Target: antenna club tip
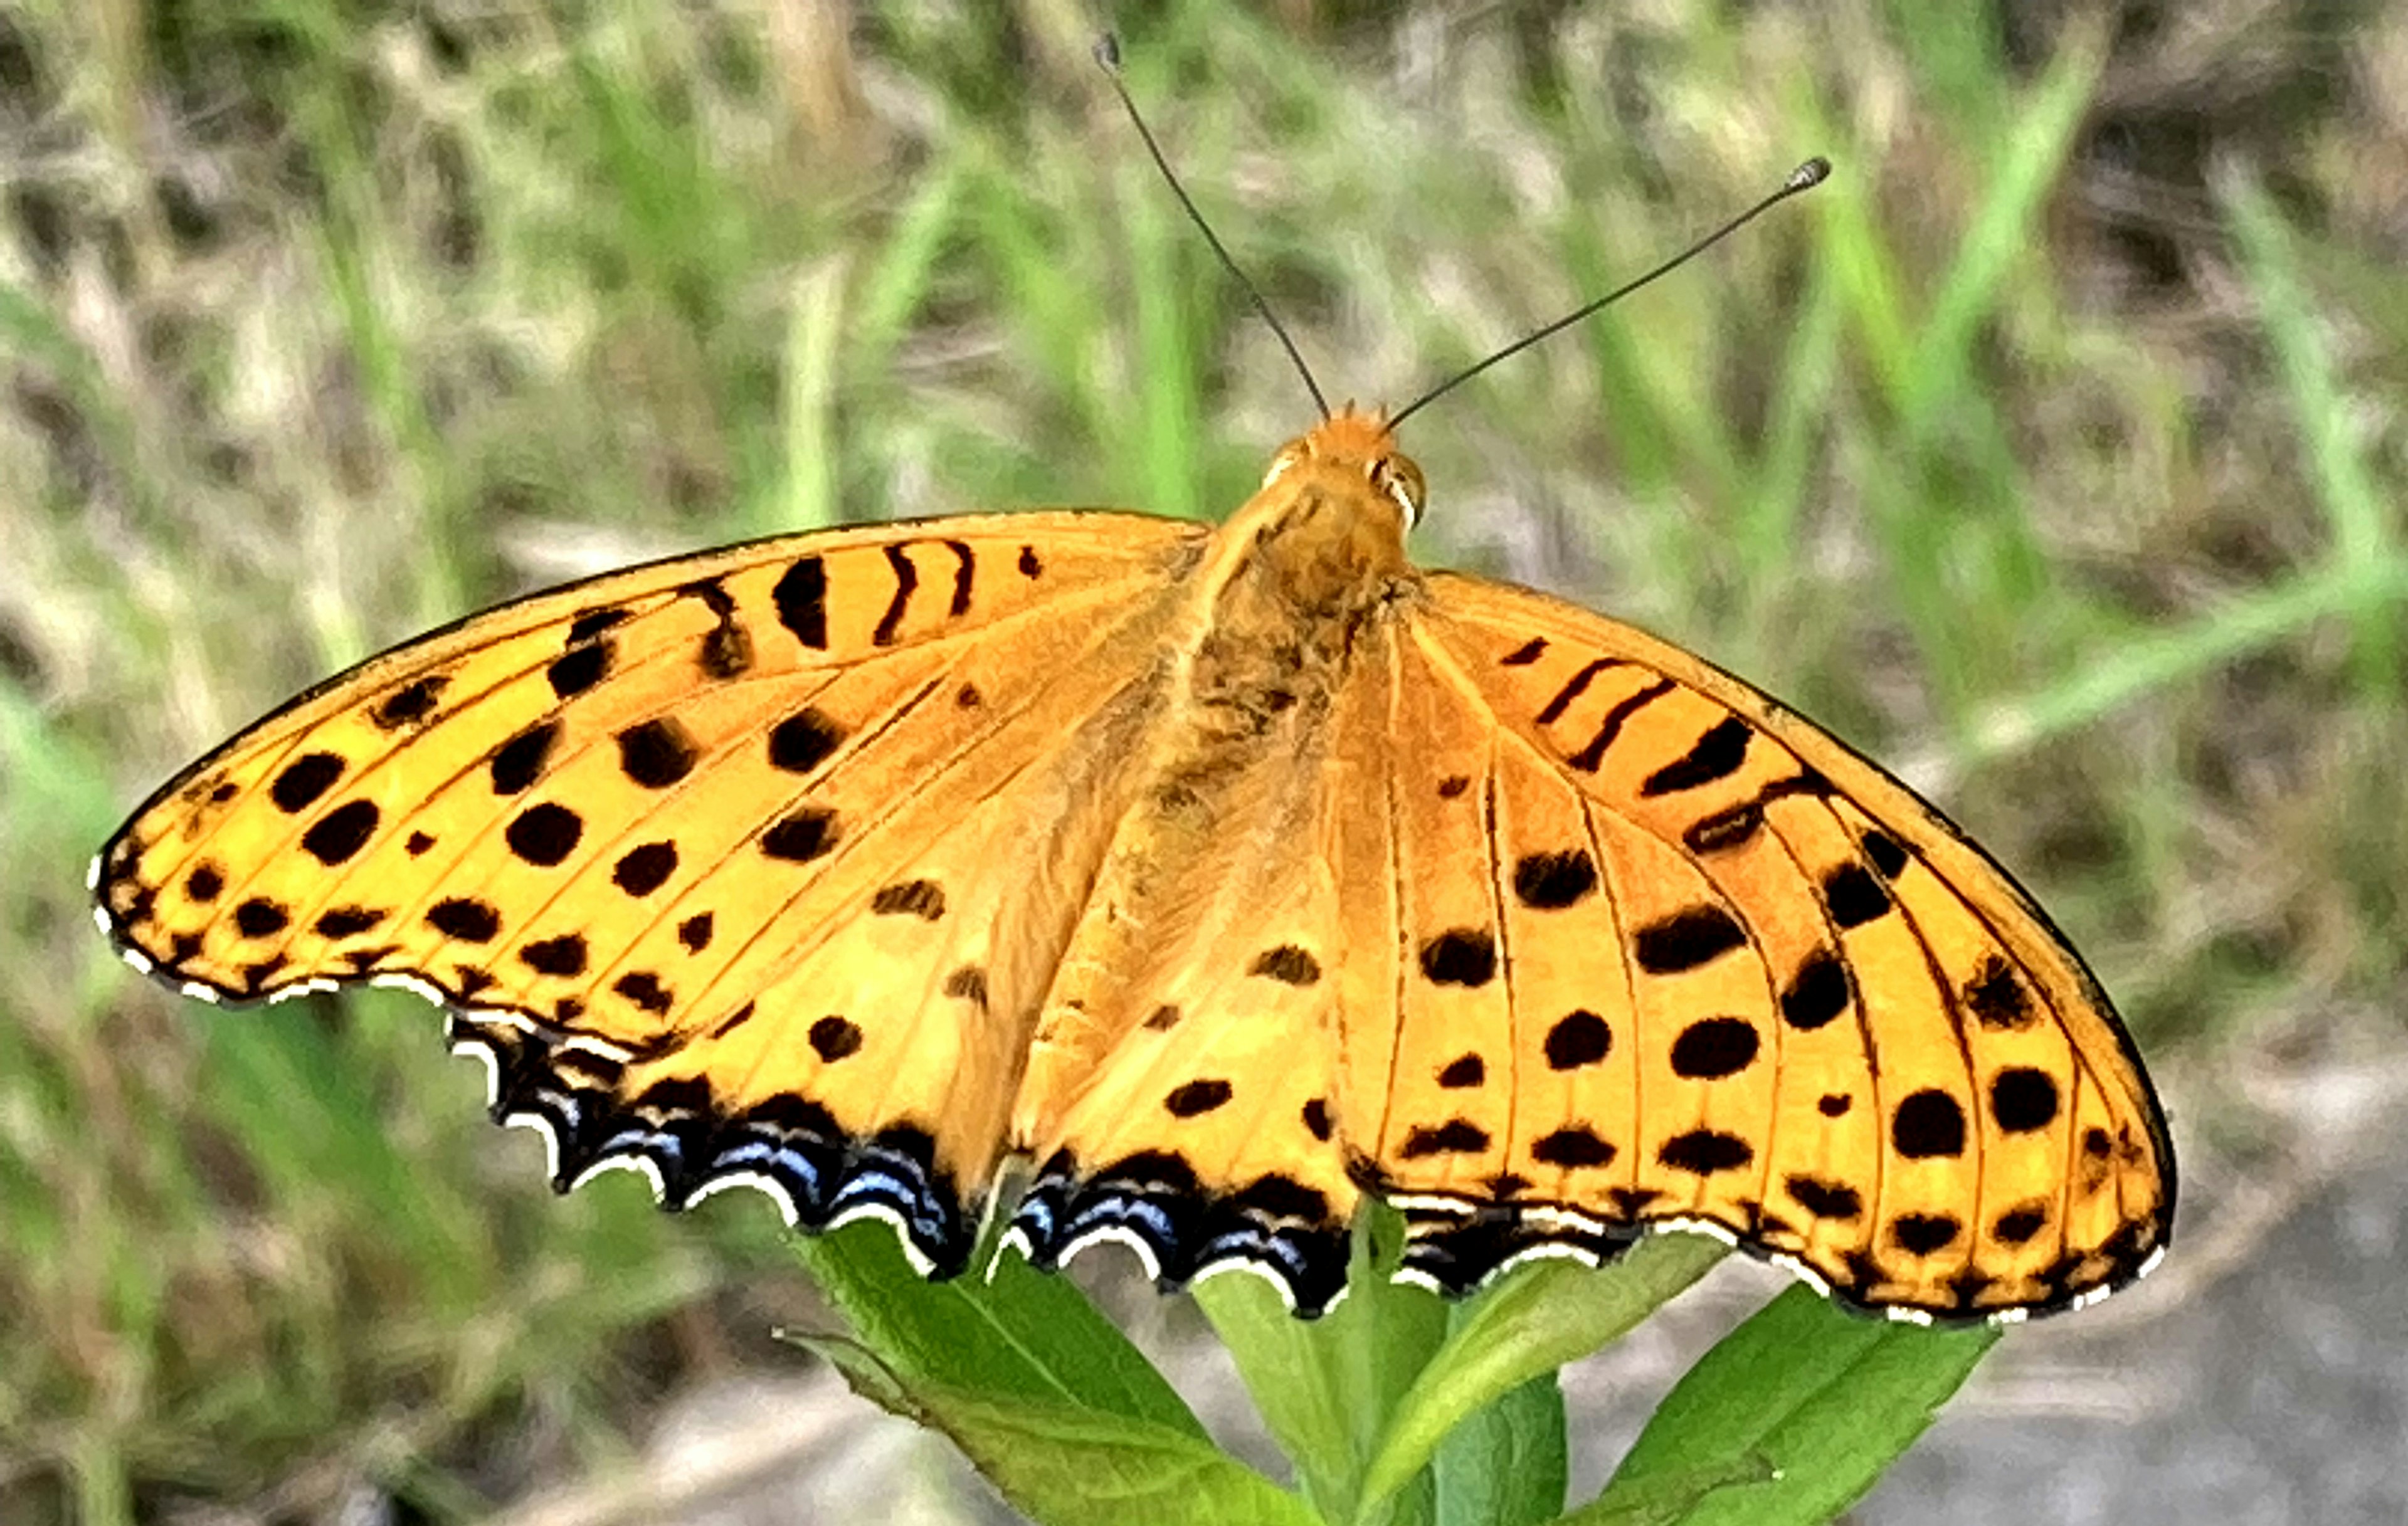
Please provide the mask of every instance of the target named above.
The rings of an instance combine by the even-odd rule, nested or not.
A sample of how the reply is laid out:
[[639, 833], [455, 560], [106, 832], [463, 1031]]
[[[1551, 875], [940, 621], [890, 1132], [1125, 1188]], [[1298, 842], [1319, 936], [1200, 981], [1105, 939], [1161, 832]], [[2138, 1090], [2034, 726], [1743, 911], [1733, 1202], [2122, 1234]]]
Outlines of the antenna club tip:
[[1792, 193], [1808, 190], [1825, 181], [1831, 175], [1832, 165], [1828, 158], [1818, 155], [1807, 160], [1793, 170], [1784, 182], [1784, 192]]
[[1098, 65], [1108, 72], [1117, 74], [1121, 65], [1121, 54], [1116, 36], [1109, 31], [1098, 33], [1092, 46], [1092, 54]]

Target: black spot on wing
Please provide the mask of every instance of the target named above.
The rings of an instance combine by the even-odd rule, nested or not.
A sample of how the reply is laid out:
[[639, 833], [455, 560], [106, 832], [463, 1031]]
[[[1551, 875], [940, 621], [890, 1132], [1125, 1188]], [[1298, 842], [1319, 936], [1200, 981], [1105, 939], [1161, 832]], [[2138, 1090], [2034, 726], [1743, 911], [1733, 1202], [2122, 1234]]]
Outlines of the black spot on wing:
[[1738, 848], [1753, 838], [1763, 828], [1765, 820], [1761, 804], [1751, 800], [1700, 818], [1683, 830], [1683, 843], [1693, 854], [1705, 855]]
[[423, 721], [434, 711], [450, 678], [441, 673], [423, 676], [384, 697], [370, 712], [370, 722], [381, 731], [392, 732]]
[[1862, 1211], [1862, 1197], [1854, 1188], [1830, 1178], [1803, 1174], [1792, 1174], [1785, 1178], [1784, 1188], [1791, 1198], [1818, 1219], [1840, 1220], [1855, 1219]]
[[1954, 1217], [1942, 1214], [1906, 1213], [1894, 1218], [1889, 1224], [1889, 1236], [1893, 1245], [1917, 1257], [1931, 1255], [1954, 1242], [1961, 1232], [1960, 1222]]
[[1890, 912], [1892, 901], [1877, 878], [1861, 863], [1851, 862], [1839, 865], [1825, 875], [1822, 884], [1823, 898], [1834, 922], [1842, 929], [1853, 928], [1872, 921]]
[[1992, 1079], [1990, 1090], [1992, 1113], [2001, 1131], [2011, 1134], [2030, 1133], [2044, 1129], [2058, 1117], [2060, 1100], [2058, 1085], [2047, 1072], [2032, 1067], [2012, 1067], [2000, 1071]]
[[808, 1042], [823, 1062], [833, 1062], [848, 1058], [859, 1051], [864, 1042], [864, 1034], [857, 1025], [842, 1016], [827, 1015], [814, 1020], [807, 1034]]
[[1953, 1158], [1962, 1155], [1966, 1139], [1966, 1120], [1963, 1108], [1954, 1096], [1943, 1091], [1927, 1088], [1912, 1093], [1900, 1103], [1893, 1115], [1891, 1133], [1893, 1146], [1900, 1155], [1910, 1159]]
[[342, 775], [347, 766], [346, 761], [337, 753], [321, 750], [306, 754], [281, 769], [269, 788], [271, 801], [285, 814], [298, 814], [323, 795]]
[[1197, 1079], [1182, 1083], [1165, 1096], [1163, 1106], [1171, 1116], [1182, 1119], [1193, 1118], [1218, 1109], [1231, 1099], [1234, 1088], [1226, 1079]]
[[487, 767], [492, 789], [496, 796], [509, 796], [522, 792], [538, 781], [562, 730], [562, 722], [555, 716], [534, 722], [495, 749]]
[[1497, 958], [1494, 936], [1484, 930], [1467, 928], [1451, 929], [1427, 941], [1420, 950], [1419, 963], [1425, 977], [1434, 984], [1477, 988], [1486, 985], [1496, 975]]
[[301, 847], [322, 864], [333, 867], [349, 861], [364, 848], [380, 821], [380, 808], [372, 801], [356, 798], [337, 807], [312, 825], [301, 837]]
[[545, 802], [530, 807], [513, 819], [504, 831], [505, 842], [514, 855], [525, 863], [541, 867], [557, 866], [572, 853], [582, 834], [583, 821], [574, 812], [555, 803]]
[[799, 558], [781, 577], [771, 594], [780, 623], [805, 648], [824, 651], [828, 644], [826, 607], [827, 578], [824, 561], [819, 555]]
[[425, 922], [447, 938], [468, 943], [488, 943], [499, 933], [502, 924], [498, 910], [488, 902], [470, 897], [452, 897], [437, 902], [425, 913]]
[[639, 898], [649, 895], [665, 884], [675, 872], [680, 860], [674, 841], [663, 840], [639, 845], [623, 855], [614, 864], [611, 877], [614, 884], [628, 895]]
[[1552, 1025], [1544, 1044], [1544, 1052], [1551, 1070], [1565, 1071], [1597, 1063], [1605, 1059], [1611, 1049], [1612, 1036], [1610, 1027], [1600, 1015], [1584, 1008], [1570, 1012]]
[[568, 934], [526, 944], [518, 950], [519, 961], [537, 973], [566, 979], [583, 974], [588, 964], [589, 953], [585, 939], [580, 934]]
[[371, 931], [383, 921], [388, 914], [387, 910], [356, 906], [346, 906], [328, 909], [321, 914], [313, 924], [313, 932], [322, 938], [336, 939], [352, 937]]
[[984, 969], [977, 965], [966, 964], [956, 968], [948, 975], [943, 987], [944, 993], [950, 997], [969, 1001], [982, 1008], [987, 1005], [989, 994]]
[[610, 642], [596, 640], [588, 645], [574, 648], [554, 660], [546, 670], [547, 682], [558, 699], [566, 700], [592, 689], [608, 675], [613, 657], [613, 650]]
[[1576, 848], [1560, 851], [1533, 853], [1519, 858], [1512, 879], [1515, 895], [1524, 906], [1540, 910], [1565, 909], [1579, 903], [1596, 890], [1599, 882], [1596, 864], [1586, 849]]
[[1268, 948], [1258, 954], [1249, 968], [1249, 975], [1264, 977], [1292, 986], [1306, 987], [1318, 983], [1322, 974], [1321, 966], [1310, 952], [1299, 946], [1289, 944]]
[[1455, 1119], [1437, 1126], [1417, 1126], [1411, 1130], [1399, 1151], [1400, 1159], [1416, 1160], [1442, 1154], [1476, 1154], [1485, 1152], [1492, 1143], [1488, 1133], [1467, 1120]]
[[1638, 930], [1632, 946], [1639, 967], [1649, 974], [1672, 974], [1698, 968], [1746, 944], [1745, 934], [1730, 913], [1716, 905], [1693, 906]]
[[1760, 1049], [1760, 1037], [1753, 1022], [1736, 1016], [1719, 1016], [1699, 1020], [1685, 1026], [1672, 1045], [1670, 1060], [1675, 1075], [1688, 1079], [1717, 1079], [1739, 1074], [1754, 1062]]
[[739, 620], [737, 603], [717, 578], [704, 578], [683, 586], [679, 593], [701, 601], [713, 616], [713, 627], [703, 636], [697, 657], [698, 667], [708, 677], [722, 680], [739, 677], [752, 668], [754, 656], [751, 635]]
[[253, 897], [240, 904], [236, 909], [233, 920], [237, 932], [247, 938], [256, 939], [270, 936], [284, 930], [290, 923], [290, 914], [283, 906], [262, 897]]
[[810, 772], [831, 756], [846, 738], [845, 729], [819, 708], [809, 706], [779, 721], [772, 729], [768, 740], [768, 758], [772, 766], [783, 772], [799, 774]]
[[639, 971], [624, 974], [613, 982], [612, 991], [647, 1013], [657, 1015], [666, 1014], [673, 1004], [673, 996], [655, 973]]
[[632, 782], [649, 790], [666, 790], [689, 776], [699, 758], [699, 749], [682, 725], [672, 718], [655, 716], [620, 732], [616, 737], [622, 773]]
[[837, 818], [833, 811], [819, 807], [806, 807], [781, 820], [765, 832], [760, 840], [761, 850], [768, 857], [794, 863], [810, 863], [831, 851], [837, 843]]
[[886, 885], [874, 892], [871, 904], [872, 913], [883, 916], [909, 915], [932, 922], [941, 920], [946, 910], [946, 899], [942, 887], [934, 880], [924, 878]]
[[1989, 954], [1962, 991], [1963, 1004], [1984, 1028], [2000, 1032], [2026, 1029], [2036, 1020], [2031, 999], [2012, 967], [2000, 955]]
[[2001, 1213], [1992, 1223], [1992, 1236], [2002, 1243], [2011, 1246], [2023, 1245], [2038, 1235], [2047, 1223], [2047, 1208], [2045, 1205], [2032, 1204], [2019, 1206]]
[[1702, 1128], [1692, 1130], [1666, 1140], [1658, 1150], [1658, 1163], [1666, 1168], [1701, 1177], [1742, 1169], [1752, 1162], [1756, 1154], [1748, 1141], [1728, 1133]]
[[1791, 1027], [1802, 1031], [1820, 1030], [1845, 1010], [1851, 999], [1851, 985], [1845, 966], [1831, 949], [1818, 948], [1802, 961], [1779, 997], [1784, 1019]]
[[1529, 1157], [1538, 1163], [1570, 1169], [1600, 1167], [1611, 1163], [1619, 1154], [1616, 1148], [1584, 1125], [1566, 1125], [1532, 1142]]
[[596, 606], [578, 612], [572, 619], [565, 638], [565, 646], [575, 646], [587, 642], [624, 622], [630, 617], [626, 609], [611, 606]]

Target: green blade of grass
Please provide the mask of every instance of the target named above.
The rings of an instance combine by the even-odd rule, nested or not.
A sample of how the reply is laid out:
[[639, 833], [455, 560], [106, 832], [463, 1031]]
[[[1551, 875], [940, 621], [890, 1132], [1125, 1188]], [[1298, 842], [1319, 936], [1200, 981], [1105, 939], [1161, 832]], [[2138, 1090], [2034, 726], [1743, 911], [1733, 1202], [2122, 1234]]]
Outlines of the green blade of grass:
[[[2220, 187], [2300, 435], [2312, 484], [2329, 528], [2330, 563], [2344, 576], [2376, 578], [2397, 571], [2403, 562], [2394, 506], [2375, 489], [2361, 438], [2363, 428], [2336, 375], [2332, 358], [2302, 289], [2291, 235], [2255, 176], [2234, 169]], [[2372, 605], [2357, 612], [2354, 624], [2355, 655], [2365, 692], [2389, 694], [2399, 692], [2403, 636], [2393, 612]]]

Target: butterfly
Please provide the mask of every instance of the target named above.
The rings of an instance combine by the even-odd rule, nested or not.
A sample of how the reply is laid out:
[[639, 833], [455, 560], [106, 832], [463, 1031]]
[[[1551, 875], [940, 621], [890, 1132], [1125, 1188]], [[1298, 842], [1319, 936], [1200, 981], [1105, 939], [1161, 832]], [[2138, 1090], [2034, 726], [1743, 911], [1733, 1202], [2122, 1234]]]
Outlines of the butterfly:
[[452, 1046], [489, 1062], [493, 1116], [540, 1130], [562, 1189], [614, 1164], [641, 1169], [671, 1209], [739, 1183], [765, 1191], [800, 1229], [884, 1219], [924, 1274], [959, 1273], [1012, 1162], [1031, 1166], [1003, 1238], [1041, 1267], [1104, 1239], [1133, 1246], [1166, 1287], [1238, 1266], [1266, 1275], [1308, 1317], [1343, 1292], [1349, 1220], [1368, 1195], [1404, 1214], [1403, 1277], [1458, 1294], [1538, 1254], [1607, 1262], [1650, 1230], [1698, 1229], [1776, 1262], [1847, 1305], [1914, 1320], [2007, 1319], [2084, 1305], [2143, 1273], [2166, 1248], [2176, 1179], [2164, 1118], [2129, 1038], [2084, 963], [2009, 876], [1911, 791], [1782, 704], [1677, 647], [1538, 592], [1411, 563], [1426, 483], [1384, 417], [1345, 408], [1278, 451], [1260, 490], [1223, 526], [1091, 511], [983, 514], [782, 536], [634, 567], [509, 603], [378, 655], [297, 698], [167, 782], [104, 848], [92, 869], [99, 924], [135, 966], [205, 1002], [272, 1001], [358, 982], [408, 987], [446, 1006]]

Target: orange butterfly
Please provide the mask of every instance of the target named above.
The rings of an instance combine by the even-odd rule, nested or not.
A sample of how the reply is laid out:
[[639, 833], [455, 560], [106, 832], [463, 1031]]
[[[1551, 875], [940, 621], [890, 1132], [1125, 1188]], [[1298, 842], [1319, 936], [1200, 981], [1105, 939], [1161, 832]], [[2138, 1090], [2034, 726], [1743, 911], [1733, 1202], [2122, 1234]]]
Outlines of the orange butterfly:
[[736, 1183], [765, 1190], [799, 1228], [884, 1218], [924, 1273], [960, 1272], [1010, 1160], [1039, 1162], [1005, 1238], [1041, 1267], [1104, 1238], [1132, 1245], [1167, 1287], [1234, 1266], [1261, 1272], [1308, 1316], [1343, 1292], [1349, 1220], [1365, 1193], [1403, 1210], [1405, 1276], [1455, 1294], [1541, 1253], [1608, 1261], [1649, 1230], [1700, 1229], [1780, 1263], [1849, 1304], [1911, 1319], [2014, 1319], [2102, 1297], [2163, 1254], [2175, 1191], [2163, 1115], [2106, 995], [2014, 881], [1911, 791], [1772, 699], [1679, 649], [1541, 593], [1410, 563], [1425, 483], [1384, 417], [1344, 409], [1279, 451], [1260, 491], [1221, 529], [1115, 512], [989, 514], [774, 538], [623, 571], [509, 604], [373, 658], [266, 718], [161, 789], [103, 849], [92, 871], [100, 923], [136, 966], [207, 1001], [273, 1000], [354, 982], [403, 985], [450, 1007], [452, 1043], [489, 1061], [493, 1116], [540, 1129], [563, 1189], [613, 1164], [641, 1168], [672, 1209]]

